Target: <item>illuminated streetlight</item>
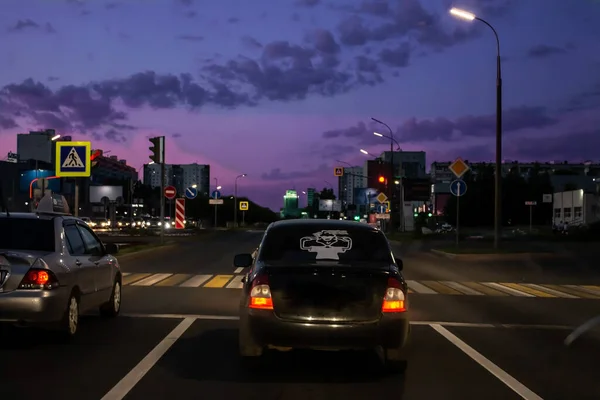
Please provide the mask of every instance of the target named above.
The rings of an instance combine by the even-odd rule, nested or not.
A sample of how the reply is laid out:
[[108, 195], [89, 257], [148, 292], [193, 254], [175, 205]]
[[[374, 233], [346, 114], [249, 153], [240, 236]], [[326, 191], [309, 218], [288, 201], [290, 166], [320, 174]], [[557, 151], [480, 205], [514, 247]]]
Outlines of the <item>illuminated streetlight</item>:
[[370, 155], [370, 153], [363, 149], [360, 149], [360, 152], [366, 155]]
[[459, 18], [461, 18], [470, 21], [477, 19], [475, 15], [469, 12], [456, 8], [452, 8], [450, 11], [451, 14]]
[[496, 71], [496, 143], [495, 170], [495, 202], [494, 225], [494, 247], [498, 249], [501, 235], [501, 215], [502, 211], [501, 206], [502, 160], [502, 82], [501, 67], [500, 44], [499, 37], [496, 30], [490, 23], [470, 12], [452, 7], [450, 14], [462, 19], [469, 21], [477, 20], [483, 23], [491, 29], [496, 39], [496, 50], [497, 54]]
[[217, 190], [221, 190], [222, 188], [222, 186], [217, 186], [216, 188]]
[[61, 136], [62, 135], [58, 134], [51, 138], [52, 141], [54, 141], [61, 137]]
[[382, 137], [385, 136], [377, 132], [373, 132], [374, 135], [380, 137]]

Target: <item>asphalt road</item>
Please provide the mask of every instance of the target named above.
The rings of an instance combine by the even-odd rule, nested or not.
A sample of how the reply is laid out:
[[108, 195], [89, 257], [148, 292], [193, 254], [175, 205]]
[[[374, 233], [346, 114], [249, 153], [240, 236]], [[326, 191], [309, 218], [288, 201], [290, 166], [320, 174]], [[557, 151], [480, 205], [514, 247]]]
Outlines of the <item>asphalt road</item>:
[[264, 369], [248, 372], [240, 367], [237, 357], [237, 311], [241, 273], [232, 266], [233, 254], [252, 251], [258, 243], [261, 234], [250, 232], [219, 232], [209, 236], [188, 239], [155, 251], [125, 256], [120, 259], [125, 274], [122, 316], [108, 322], [91, 315], [82, 321], [80, 336], [71, 344], [57, 344], [45, 335], [23, 330], [2, 332], [0, 344], [0, 397], [10, 399], [37, 399], [43, 394], [44, 399], [222, 399], [367, 399], [378, 398], [409, 399], [600, 399], [598, 356], [600, 352], [600, 334], [589, 334], [569, 348], [561, 344], [572, 327], [597, 314], [600, 309], [600, 287], [587, 283], [580, 271], [571, 277], [559, 266], [560, 273], [531, 261], [501, 265], [497, 263], [459, 263], [422, 252], [418, 245], [397, 246], [396, 250], [404, 259], [406, 277], [411, 288], [410, 301], [413, 335], [406, 352], [406, 370], [402, 373], [381, 373], [374, 355], [367, 353], [294, 352], [269, 354]]

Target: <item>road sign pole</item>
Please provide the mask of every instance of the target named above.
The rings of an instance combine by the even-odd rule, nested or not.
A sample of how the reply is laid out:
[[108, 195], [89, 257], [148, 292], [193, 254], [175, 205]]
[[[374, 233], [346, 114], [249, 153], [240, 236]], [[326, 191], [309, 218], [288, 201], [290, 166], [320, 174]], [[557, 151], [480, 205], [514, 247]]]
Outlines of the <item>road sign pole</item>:
[[237, 177], [236, 177], [234, 185], [234, 200], [233, 211], [234, 215], [233, 224], [233, 228], [237, 228], [237, 215], [238, 211], [237, 209], [238, 205], [237, 198]]
[[459, 225], [460, 210], [459, 206], [460, 200], [461, 186], [460, 181], [457, 185], [457, 193], [459, 194], [456, 198], [456, 205], [457, 203], [456, 212], [456, 247], [460, 246], [459, 245], [459, 231], [460, 223]]
[[164, 146], [165, 148], [165, 144], [163, 141], [162, 152], [162, 162], [160, 166], [161, 173], [161, 177], [160, 182], [161, 180], [160, 205], [160, 219], [161, 223], [160, 232], [160, 239], [161, 245], [164, 245], [164, 232], [165, 206], [165, 176], [166, 170], [164, 161], [165, 151]]
[[78, 178], [74, 178], [75, 183], [74, 188], [75, 191], [74, 196], [74, 216], [77, 217], [79, 216], [79, 187]]
[[529, 218], [530, 216], [529, 221], [529, 227], [530, 235], [532, 232], [532, 217], [533, 211], [532, 213], [533, 207], [533, 205], [530, 205], [529, 207], [530, 209]]
[[242, 211], [242, 226], [246, 225], [245, 224], [245, 211]]

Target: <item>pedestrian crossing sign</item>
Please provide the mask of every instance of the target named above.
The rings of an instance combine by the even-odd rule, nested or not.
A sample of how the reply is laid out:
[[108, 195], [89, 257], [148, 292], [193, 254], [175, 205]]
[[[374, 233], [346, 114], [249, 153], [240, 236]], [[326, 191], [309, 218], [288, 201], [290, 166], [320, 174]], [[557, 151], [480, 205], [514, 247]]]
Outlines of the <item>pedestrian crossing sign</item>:
[[56, 176], [61, 177], [89, 177], [91, 170], [91, 142], [64, 142], [58, 141], [56, 144]]

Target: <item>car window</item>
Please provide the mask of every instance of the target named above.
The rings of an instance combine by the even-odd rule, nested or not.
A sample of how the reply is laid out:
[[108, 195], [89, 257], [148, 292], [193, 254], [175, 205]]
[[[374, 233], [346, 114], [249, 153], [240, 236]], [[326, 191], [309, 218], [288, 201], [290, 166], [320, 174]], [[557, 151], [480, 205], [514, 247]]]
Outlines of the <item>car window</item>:
[[12, 217], [4, 217], [0, 218], [0, 248], [15, 250], [22, 250], [52, 252], [56, 251], [56, 239], [53, 219], [27, 218], [21, 218], [10, 216]]
[[64, 227], [64, 228], [69, 254], [74, 256], [78, 256], [82, 255], [86, 253], [86, 249], [81, 235], [79, 231], [75, 225], [68, 225]]
[[385, 237], [380, 231], [361, 228], [331, 229], [331, 227], [315, 225], [317, 226], [289, 226], [269, 229], [264, 238], [260, 248], [259, 259], [266, 262], [300, 262], [329, 261], [337, 261], [341, 263], [392, 262], [389, 246]]
[[102, 249], [102, 245], [96, 238], [92, 232], [88, 228], [81, 225], [77, 225], [77, 228], [81, 234], [87, 250], [85, 254], [96, 255], [100, 255], [103, 253]]

